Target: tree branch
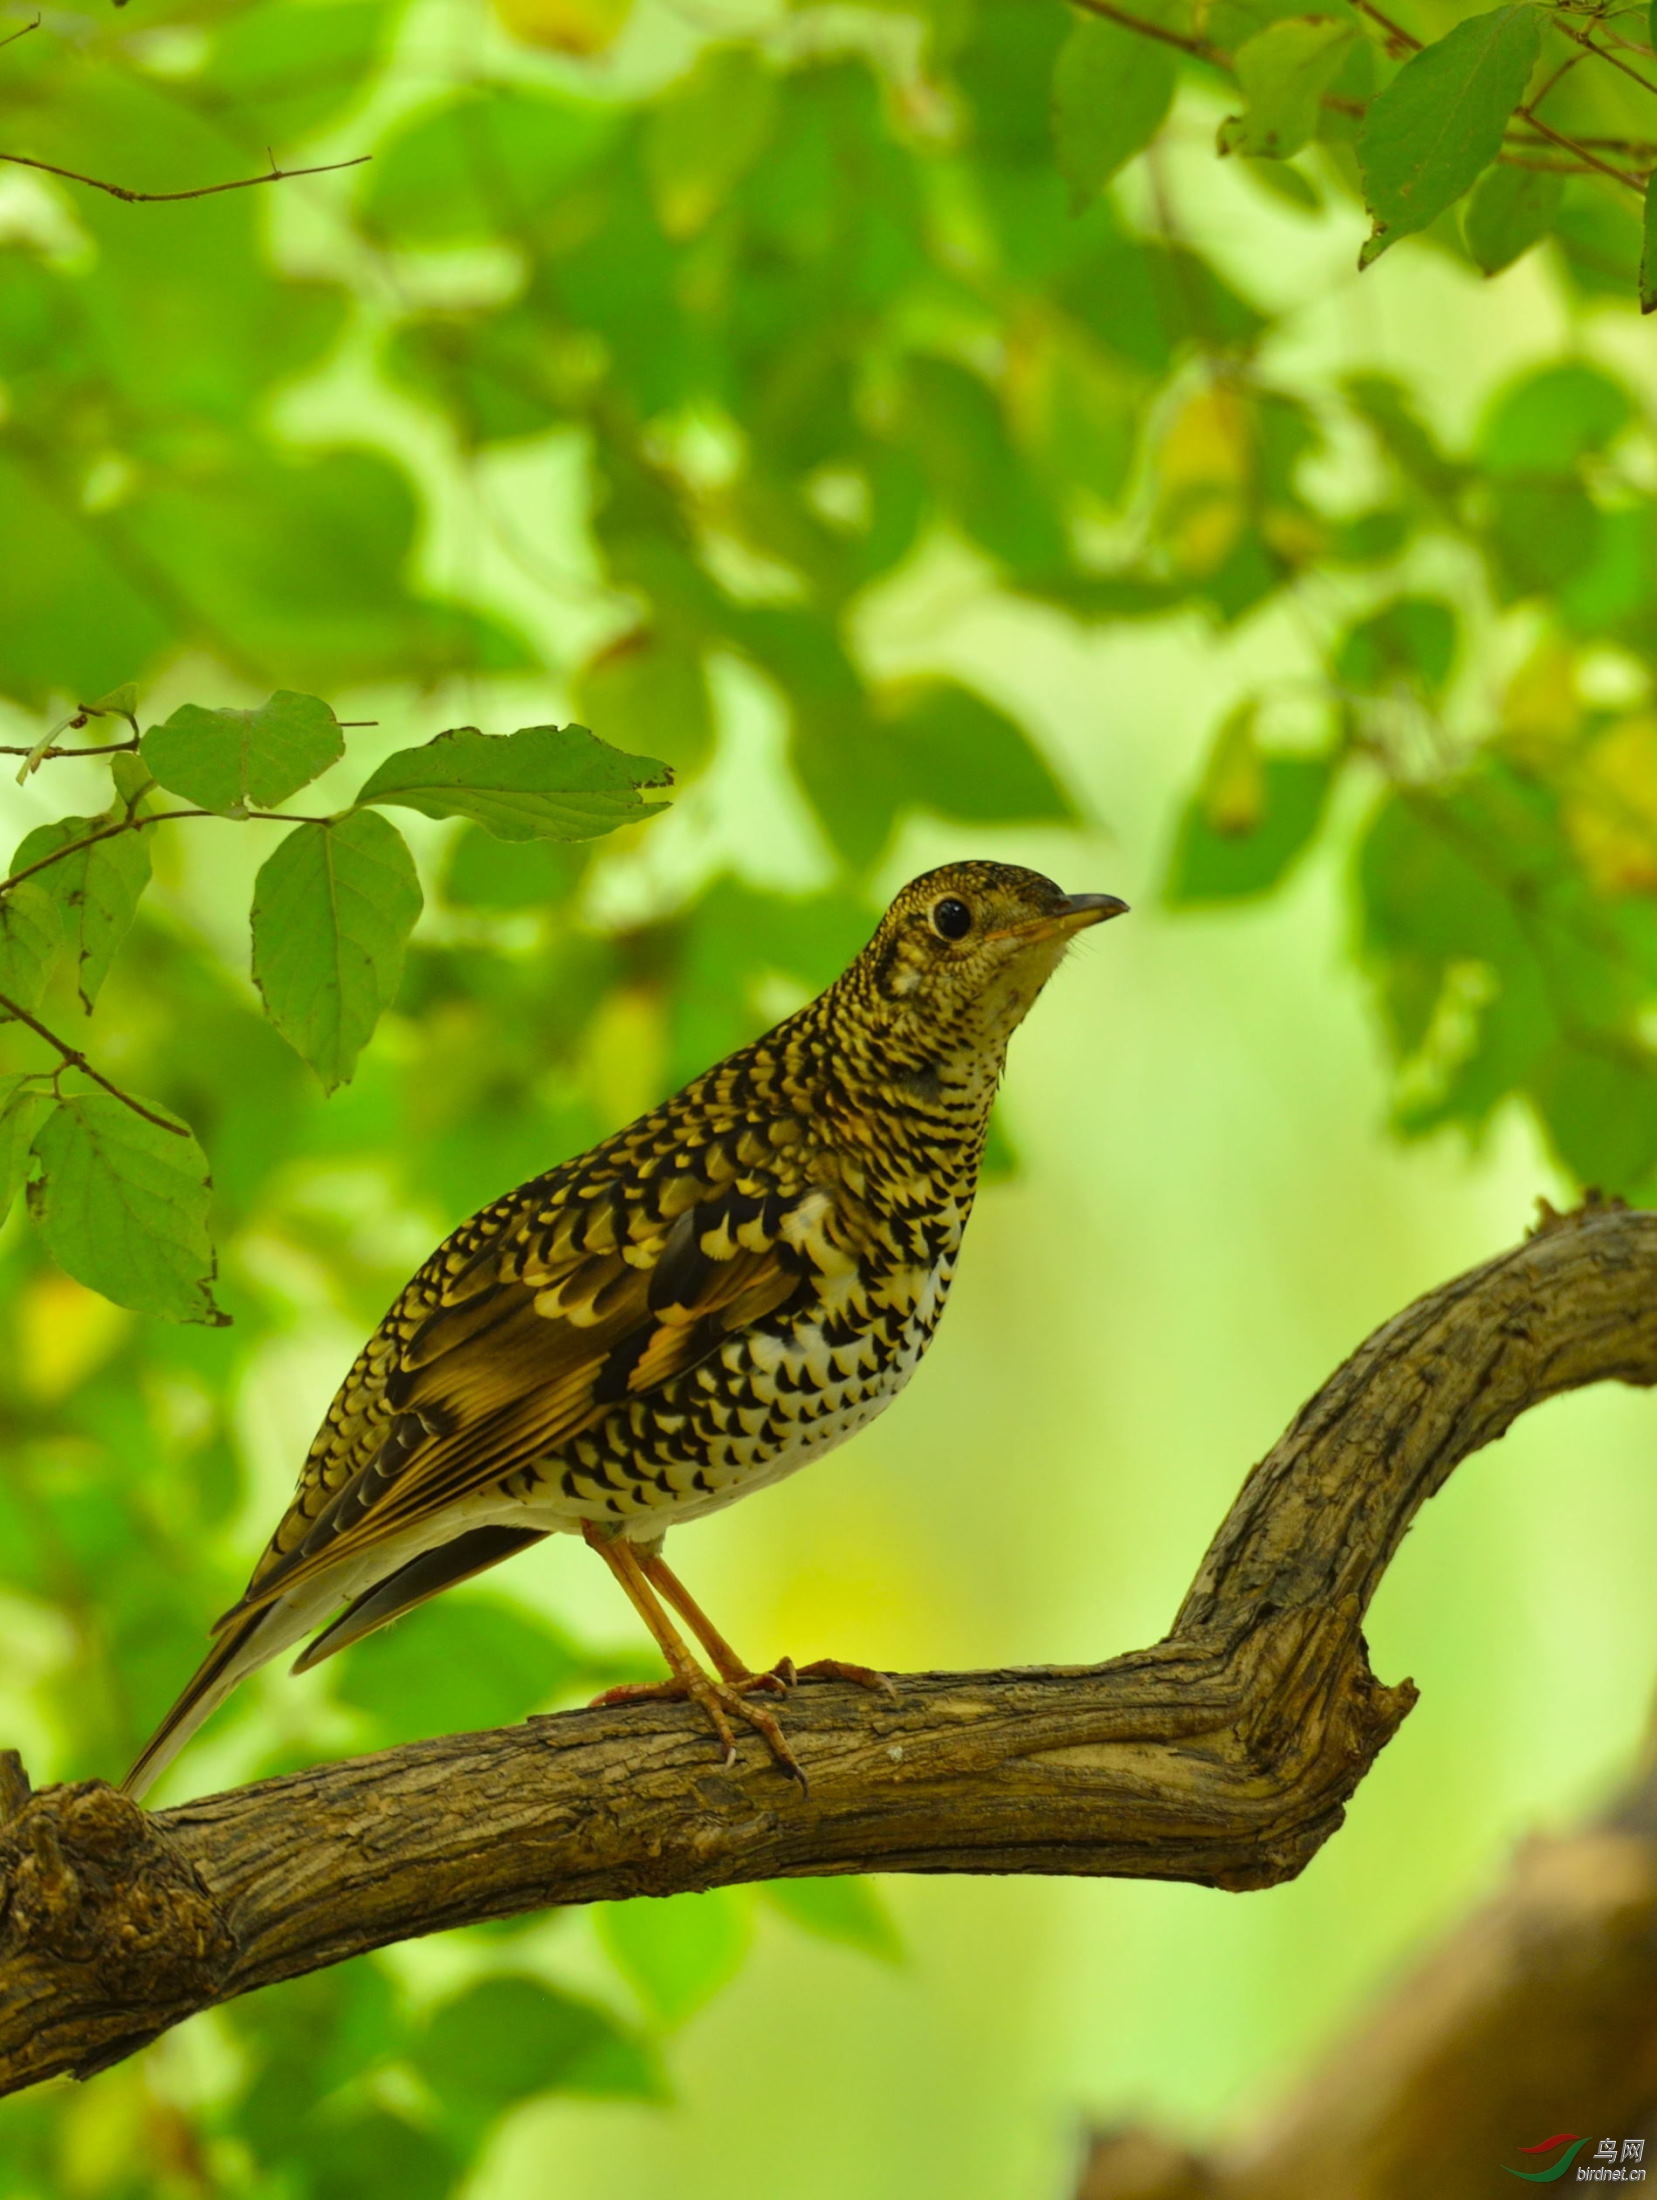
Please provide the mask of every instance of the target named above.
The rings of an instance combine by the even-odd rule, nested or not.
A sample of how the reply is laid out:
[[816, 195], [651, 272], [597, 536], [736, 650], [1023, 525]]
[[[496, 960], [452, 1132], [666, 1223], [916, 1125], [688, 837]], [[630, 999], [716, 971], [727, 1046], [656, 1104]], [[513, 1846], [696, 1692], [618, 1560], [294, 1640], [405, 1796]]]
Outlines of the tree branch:
[[104, 2067], [202, 2007], [398, 1940], [534, 1908], [788, 1876], [875, 1870], [1098, 1874], [1173, 1878], [1242, 1891], [1292, 1878], [1341, 1823], [1345, 1801], [1416, 1699], [1411, 1682], [1385, 1687], [1370, 1673], [1360, 1626], [1366, 1605], [1413, 1517], [1458, 1463], [1543, 1399], [1599, 1379], [1657, 1385], [1657, 1215], [1592, 1205], [1545, 1221], [1529, 1242], [1425, 1296], [1374, 1333], [1326, 1383], [1250, 1477], [1210, 1548], [1168, 1639], [1099, 1666], [901, 1677], [895, 1704], [828, 1682], [800, 1687], [789, 1728], [813, 1785], [801, 1795], [755, 1742], [729, 1772], [716, 1764], [695, 1709], [663, 1702], [572, 1711], [501, 1731], [432, 1740], [149, 1814], [97, 1781], [27, 1793], [20, 1772], [0, 1842], [0, 2091]]

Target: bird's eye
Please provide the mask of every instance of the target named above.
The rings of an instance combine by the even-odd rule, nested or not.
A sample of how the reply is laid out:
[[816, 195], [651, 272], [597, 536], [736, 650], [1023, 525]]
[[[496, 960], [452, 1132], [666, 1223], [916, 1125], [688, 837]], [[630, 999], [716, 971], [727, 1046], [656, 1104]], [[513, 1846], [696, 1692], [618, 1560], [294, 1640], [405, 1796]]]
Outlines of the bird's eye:
[[932, 925], [937, 934], [946, 940], [957, 941], [965, 937], [971, 929], [973, 920], [971, 911], [965, 903], [955, 897], [944, 897], [935, 904], [931, 912]]

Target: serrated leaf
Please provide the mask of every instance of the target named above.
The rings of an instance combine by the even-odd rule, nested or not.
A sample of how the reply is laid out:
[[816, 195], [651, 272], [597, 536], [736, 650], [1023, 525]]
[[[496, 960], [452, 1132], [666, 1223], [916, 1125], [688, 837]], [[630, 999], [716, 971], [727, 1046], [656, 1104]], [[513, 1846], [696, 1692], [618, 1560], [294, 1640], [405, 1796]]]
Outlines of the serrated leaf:
[[[0, 995], [27, 1011], [37, 1007], [51, 977], [63, 941], [59, 905], [37, 880], [27, 880], [0, 893]], [[0, 1021], [9, 1020], [9, 1012], [0, 1005]]]
[[639, 790], [670, 785], [673, 773], [665, 763], [617, 750], [581, 726], [536, 725], [501, 738], [468, 726], [445, 732], [423, 746], [394, 753], [375, 770], [359, 794], [357, 803], [402, 805], [436, 818], [467, 816], [504, 840], [591, 838], [658, 813], [665, 805], [644, 802]]
[[1641, 315], [1657, 310], [1657, 171], [1648, 182], [1643, 206], [1642, 235], [1638, 290]]
[[89, 842], [46, 866], [30, 883], [42, 887], [58, 905], [64, 942], [76, 959], [77, 987], [89, 1014], [113, 960], [135, 917], [138, 905], [152, 873], [148, 835], [138, 830], [118, 832], [98, 840], [89, 837], [124, 819], [108, 813], [99, 817], [66, 817], [37, 827], [18, 847], [11, 862], [13, 875], [79, 842]]
[[27, 1177], [32, 1142], [41, 1122], [55, 1104], [53, 1096], [36, 1088], [28, 1075], [14, 1075], [0, 1078], [0, 1222], [6, 1218]]
[[1092, 198], [1149, 142], [1167, 114], [1178, 71], [1174, 53], [1162, 43], [1095, 17], [1076, 22], [1055, 63], [1053, 83], [1053, 126], [1057, 164], [1078, 203]]
[[174, 1134], [140, 1116], [115, 1096], [98, 1092], [60, 1099], [36, 1134], [32, 1146], [44, 1173], [29, 1189], [29, 1202], [54, 1259], [70, 1276], [120, 1305], [182, 1321], [221, 1325], [227, 1320], [211, 1297], [216, 1265], [207, 1226], [211, 1186], [204, 1155], [192, 1134]]
[[267, 809], [285, 801], [344, 754], [344, 737], [330, 706], [315, 697], [280, 690], [255, 709], [207, 708], [187, 703], [142, 737], [141, 753], [155, 779], [167, 789], [208, 810], [234, 813], [249, 803]]
[[370, 810], [353, 810], [328, 823], [299, 825], [281, 841], [257, 874], [252, 911], [253, 974], [272, 1022], [331, 1091], [347, 1080], [399, 982], [406, 941], [423, 903], [413, 859], [398, 829]]
[[867, 1880], [849, 1875], [823, 1878], [791, 1878], [763, 1883], [757, 1892], [798, 1927], [821, 1938], [858, 1948], [885, 1961], [902, 1961], [902, 1939], [877, 1888]]
[[1553, 171], [1497, 164], [1487, 169], [1472, 191], [1464, 218], [1464, 237], [1469, 253], [1486, 276], [1494, 276], [1514, 263], [1551, 231], [1563, 198], [1563, 178]]
[[716, 1889], [710, 1891], [602, 1905], [598, 1919], [600, 1938], [659, 2022], [670, 2027], [681, 2023], [717, 1993], [739, 1967], [751, 1935], [751, 1914], [744, 1890]]
[[1540, 48], [1538, 10], [1523, 0], [1460, 22], [1442, 39], [1417, 51], [1369, 107], [1357, 142], [1365, 199], [1376, 227], [1360, 253], [1360, 268], [1369, 265], [1400, 238], [1423, 228], [1465, 192], [1498, 155], [1505, 126], [1522, 97]]
[[1322, 95], [1334, 82], [1358, 33], [1352, 20], [1310, 15], [1275, 22], [1240, 47], [1235, 58], [1238, 80], [1247, 102], [1245, 114], [1225, 120], [1218, 135], [1220, 153], [1283, 160], [1301, 149], [1312, 138], [1318, 122]]

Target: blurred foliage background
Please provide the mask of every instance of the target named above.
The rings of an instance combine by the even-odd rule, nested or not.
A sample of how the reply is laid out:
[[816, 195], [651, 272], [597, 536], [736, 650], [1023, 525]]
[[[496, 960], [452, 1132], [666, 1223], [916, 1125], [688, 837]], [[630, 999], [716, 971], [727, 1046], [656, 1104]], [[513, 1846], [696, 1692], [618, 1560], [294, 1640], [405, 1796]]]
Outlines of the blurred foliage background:
[[[1651, 58], [1641, 12], [1535, 9], [1544, 37], [1506, 159], [1361, 277], [1364, 112], [1458, 14], [1418, 0], [1404, 30], [1341, 6], [1339, 50], [1261, 49], [1281, 0], [1156, 0], [1135, 29], [1047, 1], [143, 0], [16, 13], [1, 72], [0, 169], [0, 735], [21, 753], [106, 690], [138, 682], [140, 720], [312, 690], [355, 727], [321, 799], [441, 728], [573, 720], [678, 772], [670, 813], [590, 843], [500, 842], [475, 823], [404, 819], [426, 896], [395, 1000], [350, 1082], [331, 1097], [265, 1017], [248, 973], [247, 905], [271, 835], [257, 820], [195, 820], [145, 833], [155, 873], [88, 1023], [66, 972], [40, 1014], [108, 1074], [191, 1124], [211, 1164], [224, 1330], [128, 1313], [55, 1266], [19, 1204], [0, 1239], [0, 1724], [37, 1779], [118, 1773], [196, 1659], [206, 1622], [234, 1596], [359, 1337], [441, 1231], [505, 1185], [583, 1146], [830, 978], [903, 876], [953, 854], [1002, 854], [1129, 897], [1137, 913], [1063, 972], [1022, 1037], [955, 1307], [920, 1383], [858, 1445], [674, 1554], [750, 1655], [842, 1653], [895, 1667], [1097, 1658], [1160, 1633], [1244, 1467], [1368, 1326], [1517, 1234], [1536, 1193], [1657, 1191], [1657, 451], [1639, 273]], [[1516, 1834], [1579, 1807], [1633, 1745], [1652, 1654], [1650, 1428], [1639, 1401], [1606, 1394], [1555, 1404], [1461, 1474], [1392, 1571], [1372, 1628], [1378, 1672], [1416, 1674], [1425, 1700], [1301, 1883], [1247, 1899], [1176, 1887], [972, 1881], [784, 1886], [541, 1920], [392, 1951], [214, 2014], [93, 2084], [0, 2105], [0, 2192], [73, 2200], [141, 2194], [634, 2195], [1062, 2194], [1084, 2116], [1237, 2126], [1418, 1939], [1489, 1883]], [[458, 1592], [301, 1682], [262, 1676], [178, 1766], [163, 1800], [346, 1751], [547, 1709], [649, 1665], [596, 1567], [560, 1549]], [[4, 795], [15, 839], [112, 803], [107, 764], [56, 758]], [[369, 165], [166, 205], [130, 205], [37, 165], [159, 193], [369, 154]], [[0, 1070], [35, 1074], [53, 1057], [11, 1023]], [[1581, 32], [1621, 58], [1567, 69]]]

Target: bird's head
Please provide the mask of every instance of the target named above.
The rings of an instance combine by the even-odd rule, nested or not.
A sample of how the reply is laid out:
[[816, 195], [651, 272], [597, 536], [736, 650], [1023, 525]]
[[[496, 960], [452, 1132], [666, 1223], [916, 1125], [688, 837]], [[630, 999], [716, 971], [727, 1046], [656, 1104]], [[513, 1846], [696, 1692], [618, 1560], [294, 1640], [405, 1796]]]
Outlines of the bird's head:
[[984, 860], [946, 865], [912, 880], [896, 896], [868, 947], [848, 974], [886, 1037], [927, 1057], [998, 1055], [1079, 932], [1126, 911], [1127, 904], [1110, 894], [1066, 894], [1049, 878], [1027, 869]]

